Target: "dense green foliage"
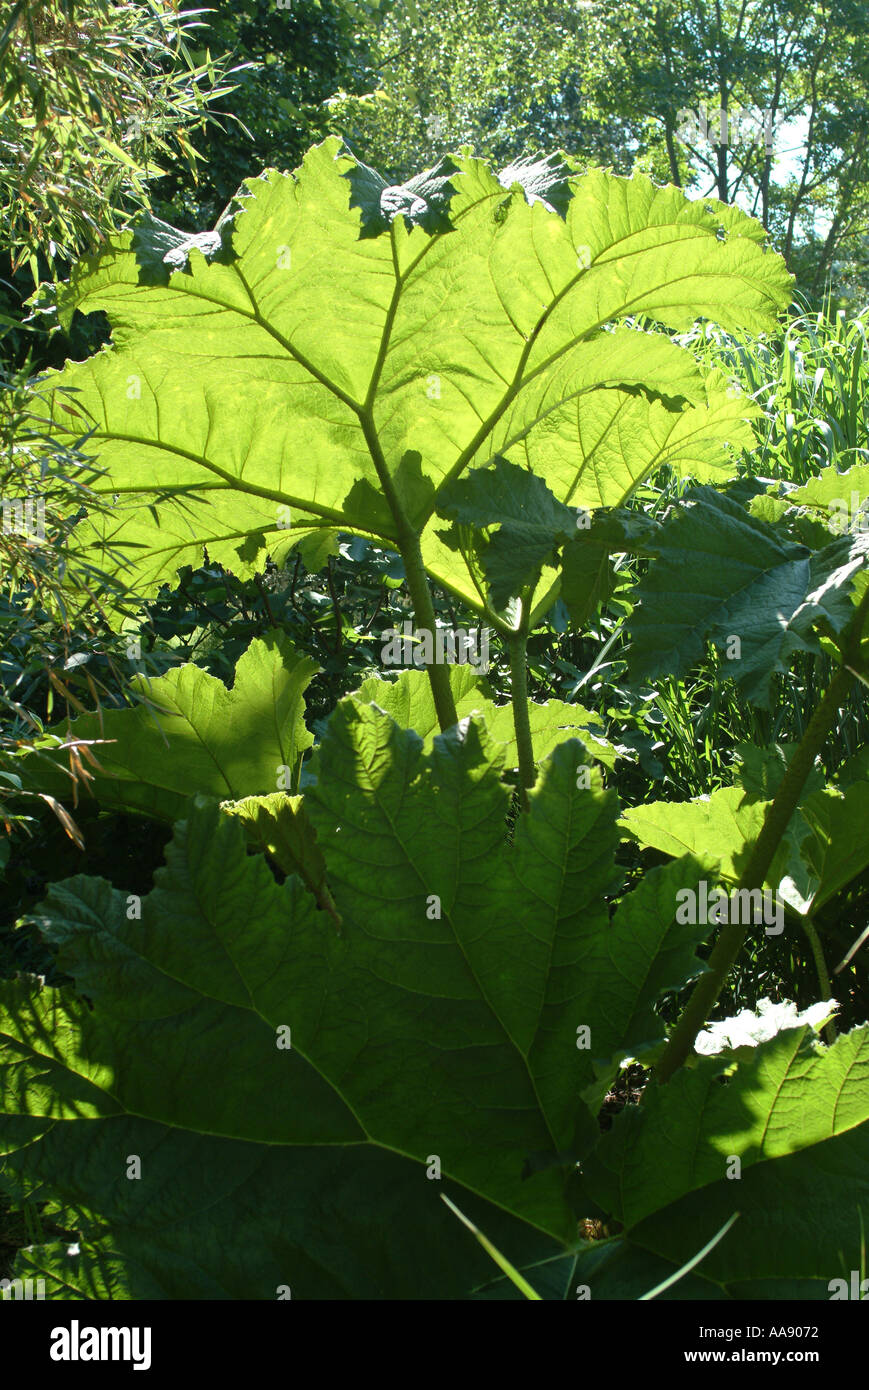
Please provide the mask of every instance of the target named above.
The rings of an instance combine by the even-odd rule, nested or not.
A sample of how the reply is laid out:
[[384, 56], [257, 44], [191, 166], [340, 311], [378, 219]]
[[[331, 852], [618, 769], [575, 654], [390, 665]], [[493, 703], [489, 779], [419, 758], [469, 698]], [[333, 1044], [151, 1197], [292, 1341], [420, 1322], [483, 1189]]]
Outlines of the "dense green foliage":
[[[58, 1297], [295, 1297], [509, 1296], [511, 1291], [437, 1198], [440, 1182], [542, 1297], [638, 1298], [665, 1281], [683, 1297], [827, 1297], [829, 1280], [859, 1263], [869, 1102], [866, 1026], [836, 1035], [830, 978], [813, 913], [846, 892], [868, 864], [846, 829], [863, 807], [863, 762], [837, 764], [829, 781], [816, 761], [866, 660], [865, 542], [860, 527], [832, 527], [838, 486], [865, 491], [863, 471], [826, 469], [806, 488], [728, 489], [761, 411], [676, 339], [700, 313], [732, 334], [773, 327], [791, 282], [754, 223], [726, 206], [549, 162], [500, 180], [481, 162], [455, 154], [437, 177], [392, 189], [330, 141], [310, 152], [298, 174], [252, 180], [214, 232], [193, 238], [148, 218], [76, 270], [58, 306], [108, 312], [113, 346], [46, 379], [52, 441], [72, 445], [86, 435], [99, 507], [75, 525], [76, 551], [105, 576], [107, 617], [142, 644], [122, 615], [207, 557], [250, 581], [268, 565], [323, 567], [347, 533], [399, 552], [418, 630], [435, 630], [433, 582], [483, 619], [509, 660], [510, 705], [499, 707], [481, 673], [422, 651], [397, 682], [377, 673], [309, 729], [303, 701], [318, 668], [277, 629], [253, 640], [238, 660], [231, 687], [191, 663], [132, 684], [133, 704], [46, 729], [41, 746], [3, 759], [17, 789], [69, 802], [83, 783], [110, 814], [142, 815], [173, 828], [150, 889], [82, 874], [56, 882], [27, 917], [55, 957], [52, 985], [27, 976], [2, 986], [3, 1184], [77, 1239], [44, 1240], [19, 1256], [18, 1271], [40, 1271]], [[527, 643], [555, 609], [582, 625], [618, 592], [620, 555], [639, 568], [624, 626], [632, 681], [685, 678], [717, 647], [721, 680], [762, 708], [797, 658], [827, 659], [836, 673], [799, 746], [745, 749], [741, 774], [707, 800], [623, 806], [612, 782], [630, 752], [589, 708], [527, 698]], [[821, 1004], [804, 1016], [749, 995], [749, 1017], [705, 1027], [745, 941], [784, 932], [784, 916], [812, 942]], [[598, 1118], [628, 1058], [653, 1071], [641, 1101], [604, 1129]], [[668, 469], [670, 504], [644, 511], [641, 493]], [[669, 1000], [696, 984], [668, 1031]], [[708, 1241], [702, 1269], [683, 1270]]]
[[[827, 1299], [865, 1265], [869, 1115], [869, 850], [866, 842], [869, 646], [866, 316], [838, 310], [864, 283], [866, 24], [855, 5], [660, 3], [618, 7], [468, 0], [251, 0], [192, 16], [159, 1], [48, 0], [11, 8], [0, 30], [0, 200], [7, 215], [0, 352], [0, 882], [0, 1273], [45, 1278], [49, 1298]], [[738, 114], [751, 107], [801, 146], [784, 166]], [[686, 109], [704, 104], [734, 113], [729, 139], [687, 132]]]

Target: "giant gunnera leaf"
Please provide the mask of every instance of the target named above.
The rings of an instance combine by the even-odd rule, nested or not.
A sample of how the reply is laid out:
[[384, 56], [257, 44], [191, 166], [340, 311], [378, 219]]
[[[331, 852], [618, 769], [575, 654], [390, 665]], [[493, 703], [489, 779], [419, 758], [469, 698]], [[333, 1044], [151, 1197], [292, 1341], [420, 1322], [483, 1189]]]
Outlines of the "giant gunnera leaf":
[[392, 189], [330, 140], [311, 150], [295, 175], [269, 171], [248, 181], [214, 233], [194, 236], [148, 222], [114, 240], [97, 259], [81, 261], [60, 297], [61, 318], [103, 310], [112, 326], [112, 345], [48, 378], [55, 390], [54, 427], [64, 440], [86, 440], [102, 472], [95, 485], [116, 503], [78, 531], [79, 542], [105, 570], [122, 573], [139, 594], [152, 594], [182, 566], [210, 558], [245, 576], [302, 537], [339, 528], [401, 547], [416, 532], [431, 575], [476, 606], [480, 600], [461, 555], [444, 546], [430, 524], [442, 489], [473, 463], [481, 466], [497, 453], [538, 473], [561, 503], [592, 508], [619, 505], [643, 477], [662, 465], [709, 480], [733, 471], [723, 446], [749, 444], [752, 407], [663, 332], [640, 330], [629, 318], [680, 330], [705, 315], [734, 332], [770, 330], [789, 299], [791, 282], [782, 259], [763, 247], [763, 228], [734, 207], [598, 170], [569, 176], [560, 170], [551, 203], [532, 168], [516, 170], [508, 188], [483, 163], [465, 154], [448, 158], [443, 171]]
[[618, 889], [616, 804], [576, 741], [560, 745], [547, 762], [511, 845], [504, 836], [509, 795], [500, 780], [500, 760], [479, 718], [464, 721], [425, 752], [420, 738], [377, 709], [346, 700], [333, 715], [317, 757], [317, 782], [305, 797], [341, 920], [321, 910], [292, 874], [279, 885], [262, 856], [247, 854], [240, 820], [201, 800], [178, 826], [152, 891], [140, 901], [100, 879], [78, 877], [55, 885], [34, 917], [74, 985], [56, 991], [32, 979], [2, 984], [0, 1148], [6, 1185], [53, 1201], [61, 1227], [80, 1232], [78, 1256], [57, 1245], [37, 1252], [58, 1297], [110, 1288], [115, 1296], [272, 1298], [282, 1284], [299, 1297], [461, 1297], [490, 1272], [470, 1255], [439, 1194], [443, 1185], [513, 1259], [525, 1259], [572, 1242], [577, 1225], [564, 1184], [572, 1163], [598, 1136], [594, 1115], [626, 1046], [641, 1056], [664, 1040], [653, 1002], [664, 989], [679, 988], [702, 968], [693, 951], [704, 929], [675, 925], [668, 909], [678, 883], [697, 881], [705, 866], [693, 858], [649, 875], [611, 921], [605, 895]]
[[785, 672], [796, 652], [820, 652], [820, 634], [840, 634], [854, 615], [854, 585], [863, 581], [869, 544], [865, 535], [840, 536], [818, 551], [786, 539], [769, 524], [709, 487], [698, 487], [688, 494], [688, 505], [661, 528], [651, 547], [656, 557], [635, 589], [636, 606], [630, 617], [629, 669], [636, 679], [654, 678], [664, 673], [683, 675], [705, 655], [707, 641], [722, 651], [722, 672], [733, 678], [747, 698], [761, 705], [769, 705], [774, 672]]
[[[142, 813], [170, 823], [184, 814], [190, 797], [198, 792], [225, 800], [291, 789], [298, 779], [300, 760], [314, 740], [304, 724], [304, 692], [318, 667], [311, 658], [297, 654], [286, 635], [273, 632], [254, 639], [237, 663], [232, 688], [190, 662], [156, 678], [135, 677], [130, 690], [140, 703], [125, 708], [89, 713], [49, 730], [63, 745], [87, 742], [97, 759], [98, 768], [90, 773], [89, 790], [106, 807]], [[15, 763], [25, 786], [69, 798], [75, 785], [64, 764], [68, 755], [61, 746], [60, 751], [33, 753]]]

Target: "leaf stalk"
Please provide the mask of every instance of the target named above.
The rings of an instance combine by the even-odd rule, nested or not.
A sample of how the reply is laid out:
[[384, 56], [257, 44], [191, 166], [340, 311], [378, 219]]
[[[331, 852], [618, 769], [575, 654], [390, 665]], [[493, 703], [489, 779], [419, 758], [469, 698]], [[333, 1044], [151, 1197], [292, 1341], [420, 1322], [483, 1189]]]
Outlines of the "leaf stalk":
[[521, 619], [518, 627], [507, 639], [511, 677], [511, 697], [514, 727], [517, 745], [520, 782], [520, 799], [523, 811], [529, 809], [528, 790], [533, 787], [536, 780], [536, 769], [530, 720], [527, 672], [527, 651], [528, 629], [526, 613], [526, 602], [521, 600]]

